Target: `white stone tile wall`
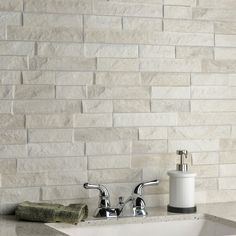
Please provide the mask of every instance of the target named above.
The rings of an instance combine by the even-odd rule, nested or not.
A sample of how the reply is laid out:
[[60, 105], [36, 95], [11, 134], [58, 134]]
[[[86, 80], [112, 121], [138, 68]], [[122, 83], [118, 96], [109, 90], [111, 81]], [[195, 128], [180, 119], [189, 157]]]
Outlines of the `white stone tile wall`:
[[67, 204], [71, 202], [87, 202], [92, 210], [96, 206], [98, 193], [94, 191], [83, 190], [82, 184], [86, 181], [108, 185], [114, 205], [120, 195], [128, 196], [138, 182], [159, 178], [161, 182], [159, 186], [146, 188], [144, 197], [149, 207], [168, 204], [168, 178], [166, 172], [175, 167], [176, 160], [175, 149], [188, 149], [193, 155], [188, 161], [198, 176], [196, 182], [196, 198], [198, 203], [236, 200], [236, 6], [236, 2], [231, 0], [56, 0], [0, 0], [0, 213], [11, 213], [18, 202], [26, 200], [57, 202]]

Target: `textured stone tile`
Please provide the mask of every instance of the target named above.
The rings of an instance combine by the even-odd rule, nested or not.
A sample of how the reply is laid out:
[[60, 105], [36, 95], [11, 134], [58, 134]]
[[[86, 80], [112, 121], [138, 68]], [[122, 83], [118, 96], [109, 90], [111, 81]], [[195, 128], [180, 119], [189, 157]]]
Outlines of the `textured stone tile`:
[[190, 99], [190, 87], [152, 87], [152, 98], [157, 99]]
[[20, 84], [21, 82], [21, 73], [17, 71], [0, 71], [0, 84], [3, 85], [9, 85]]
[[82, 101], [83, 113], [111, 113], [113, 110], [113, 106], [112, 101], [106, 100], [84, 100]]
[[143, 128], [139, 128], [139, 139], [144, 140], [150, 140], [163, 139], [167, 139], [167, 128], [163, 127], [145, 127]]
[[13, 87], [8, 85], [3, 85], [5, 86], [0, 86], [0, 99], [13, 99]]
[[5, 128], [3, 129], [7, 128], [16, 129], [24, 128], [25, 124], [25, 119], [24, 115], [20, 115], [4, 114], [0, 114], [0, 128]]
[[25, 0], [24, 11], [29, 12], [43, 12], [52, 13], [50, 12], [57, 13], [61, 13], [65, 14], [66, 13], [87, 14], [91, 14], [92, 12], [92, 0], [61, 0], [36, 0], [38, 1], [32, 0]]
[[[224, 125], [235, 124], [236, 122], [236, 113], [234, 112], [226, 112], [222, 113], [212, 112], [205, 113], [194, 112], [190, 113], [179, 113], [178, 116], [178, 125], [203, 125]], [[217, 120], [216, 118], [217, 116]]]
[[1, 28], [0, 26], [0, 40], [6, 40], [6, 25], [2, 24], [0, 24]]
[[187, 150], [191, 152], [204, 151], [218, 151], [219, 149], [219, 140], [209, 139], [201, 139], [197, 140], [169, 140], [168, 143], [168, 151], [171, 152], [175, 152], [175, 151], [180, 149], [184, 146]]
[[231, 127], [229, 126], [198, 126], [194, 127], [174, 127], [168, 128], [168, 138], [171, 139], [200, 139], [204, 137], [204, 139], [214, 139], [229, 138], [230, 136], [231, 131]]
[[219, 166], [217, 165], [203, 165], [199, 166], [192, 166], [192, 171], [196, 173], [197, 175], [198, 176], [211, 178], [214, 177], [218, 177], [219, 173]]
[[218, 9], [200, 8], [193, 8], [193, 19], [204, 20], [221, 21], [235, 21], [236, 19], [236, 14], [235, 16], [236, 11], [234, 10], [222, 9]]
[[5, 174], [11, 173], [15, 173], [16, 171], [16, 160], [14, 159], [0, 159], [0, 173]]
[[236, 152], [234, 151], [227, 151], [229, 152], [225, 151], [227, 152], [221, 152], [219, 153], [220, 161], [221, 164], [236, 164], [236, 161], [235, 156]]
[[74, 137], [75, 141], [80, 141], [97, 142], [102, 141], [106, 142], [111, 141], [130, 140], [137, 140], [138, 138], [138, 134], [137, 129], [131, 128], [82, 128], [78, 129], [75, 129], [74, 133]]
[[139, 71], [139, 60], [137, 59], [124, 59], [106, 58], [98, 58], [97, 65], [97, 70], [100, 71]]
[[33, 143], [42, 143], [46, 142], [48, 143], [53, 142], [57, 143], [58, 142], [72, 142], [72, 130], [70, 129], [31, 129], [29, 130], [28, 131], [28, 142]]
[[11, 114], [12, 112], [12, 101], [10, 100], [3, 100], [1, 101], [0, 102], [0, 114]]
[[164, 0], [164, 4], [167, 5], [178, 5], [182, 6], [180, 5], [187, 6], [196, 6], [196, 0]]
[[56, 72], [56, 84], [59, 85], [82, 85], [93, 84], [93, 72]]
[[236, 79], [236, 74], [220, 73], [203, 73], [197, 74], [193, 73], [191, 76], [191, 84], [199, 86], [199, 85], [206, 86], [212, 85], [213, 86], [221, 86], [223, 85], [228, 86], [232, 85], [234, 86]]
[[37, 55], [41, 56], [52, 57], [61, 57], [59, 56], [68, 57], [83, 57], [84, 51], [83, 45], [82, 44], [68, 43], [38, 43], [37, 46]]
[[48, 157], [67, 156], [83, 156], [84, 154], [84, 144], [82, 143], [70, 144], [72, 143], [44, 143], [40, 144], [28, 144], [28, 155], [31, 157]]
[[27, 58], [22, 56], [0, 56], [0, 69], [3, 70], [27, 70], [28, 68], [27, 62]]
[[32, 27], [12, 26], [8, 26], [7, 29], [7, 39], [10, 40], [15, 40], [42, 41], [61, 41], [78, 42], [82, 42], [82, 30], [78, 28], [74, 29], [75, 28], [56, 27], [52, 28], [36, 27]]
[[213, 48], [207, 47], [176, 47], [176, 58], [185, 59], [190, 58], [209, 59], [213, 59], [214, 57], [214, 53]]
[[230, 24], [227, 22], [215, 22], [214, 25], [214, 30], [216, 34], [236, 34], [236, 22], [230, 22]]
[[151, 103], [151, 111], [154, 112], [186, 112], [190, 111], [190, 102], [187, 100], [152, 100]]
[[47, 84], [51, 85], [55, 84], [55, 74], [54, 72], [50, 72], [34, 71], [23, 71], [22, 74], [23, 80], [23, 84]]
[[150, 101], [148, 100], [113, 100], [113, 111], [119, 113], [138, 112], [150, 112]]
[[232, 138], [236, 138], [236, 126], [233, 126], [232, 129]]
[[236, 68], [235, 63], [236, 60], [203, 60], [202, 63], [202, 70], [203, 72], [207, 72], [226, 73], [234, 73], [236, 72]]
[[14, 95], [15, 99], [51, 99], [55, 98], [55, 90], [54, 86], [50, 85], [17, 85], [15, 88], [15, 93]]
[[218, 60], [236, 60], [236, 48], [217, 48], [213, 49], [215, 50], [215, 59]]
[[234, 100], [192, 100], [191, 103], [191, 111], [196, 112], [236, 112], [236, 101]]
[[61, 100], [47, 100], [43, 101], [37, 100], [34, 101], [30, 100], [26, 100], [22, 101], [14, 101], [13, 108], [14, 113], [27, 114], [34, 113], [32, 114], [48, 113], [52, 114], [53, 113], [73, 113], [77, 112], [77, 113], [81, 111], [81, 101], [73, 101], [67, 100], [69, 101]]
[[124, 87], [126, 86], [120, 87], [107, 87], [101, 86], [97, 85], [99, 86], [89, 86], [88, 89], [88, 98], [91, 99], [149, 99], [150, 97], [150, 91], [149, 87]]
[[112, 59], [116, 57], [119, 58], [137, 58], [138, 56], [138, 46], [136, 45], [120, 45], [102, 44], [85, 44], [84, 47], [84, 53], [86, 57], [92, 57], [112, 58]]
[[59, 99], [82, 99], [86, 98], [86, 91], [85, 87], [81, 86], [56, 86], [56, 98]]
[[0, 42], [0, 55], [23, 55], [34, 55], [34, 43], [30, 42], [11, 42], [4, 41]]
[[192, 164], [195, 165], [214, 165], [219, 164], [219, 154], [216, 152], [200, 152], [198, 153], [191, 153], [192, 159]]
[[[151, 168], [155, 166], [157, 166], [158, 167], [154, 169], [158, 172], [156, 172], [156, 177], [152, 178], [154, 179], [158, 176], [159, 178], [163, 176], [165, 176], [165, 178], [168, 178], [166, 171], [168, 168], [169, 170], [175, 168], [175, 165], [172, 160], [173, 160], [174, 156], [171, 154], [166, 154], [160, 153], [162, 154], [158, 154], [152, 155], [154, 154], [148, 155], [133, 155], [131, 164], [132, 168], [142, 168], [146, 169], [145, 172], [149, 170], [149, 168]], [[144, 173], [144, 174], [145, 175], [147, 173]]]
[[119, 183], [136, 182], [140, 182], [141, 180], [142, 175], [142, 171], [138, 169], [106, 169], [104, 170], [92, 170], [88, 171], [88, 179], [90, 182], [107, 183]]
[[162, 20], [160, 19], [152, 18], [154, 19], [149, 18], [131, 17], [123, 17], [123, 29], [128, 30], [140, 30], [140, 31], [144, 29], [147, 30], [151, 30], [162, 31]]
[[163, 72], [201, 72], [201, 61], [196, 59], [162, 59], [144, 58], [146, 59], [141, 59], [140, 64], [140, 70], [143, 71]]
[[236, 8], [236, 4], [235, 1], [231, 0], [216, 0], [218, 1], [212, 0], [205, 1], [203, 0], [199, 0], [198, 2], [198, 6], [202, 7], [203, 8], [217, 8], [222, 9], [220, 8], [228, 9], [226, 8], [230, 9], [234, 9]]
[[23, 10], [23, 1], [21, 0], [3, 0], [5, 1], [1, 1], [0, 4], [0, 10], [7, 11], [19, 11]]
[[26, 144], [27, 142], [27, 135], [26, 130], [21, 129], [11, 130], [0, 129], [0, 143], [3, 144]]
[[35, 56], [37, 57], [31, 57], [29, 63], [29, 65], [30, 69], [35, 70], [45, 70], [64, 71], [71, 71], [75, 70], [79, 71], [90, 70], [94, 70], [96, 66], [95, 63], [95, 59], [89, 58], [91, 59], [86, 58], [70, 57], [55, 57], [51, 58], [43, 57], [39, 57]]
[[42, 199], [45, 200], [49, 200], [66, 199], [73, 199], [84, 198], [88, 198], [88, 191], [85, 189], [80, 185], [74, 185], [70, 186], [62, 186], [44, 187], [42, 189]]
[[[47, 185], [60, 185], [79, 184], [85, 184], [83, 183], [87, 182], [87, 170], [84, 170], [88, 167], [83, 164], [84, 165], [77, 167], [79, 168], [73, 171], [72, 170], [66, 171], [59, 170], [56, 172], [48, 172], [47, 175]], [[86, 164], [86, 160], [84, 160], [85, 162]]]
[[141, 81], [142, 85], [161, 86], [186, 86], [190, 85], [190, 74], [186, 73], [167, 73], [147, 72], [142, 72], [141, 75]]
[[209, 87], [205, 86], [192, 86], [191, 89], [191, 95], [192, 99], [235, 99], [236, 97], [236, 89], [235, 87], [221, 86], [213, 86]]
[[167, 140], [147, 140], [143, 141], [133, 141], [132, 148], [132, 153], [135, 154], [144, 154], [161, 153], [166, 153], [167, 151]]
[[0, 145], [0, 157], [3, 158], [10, 158], [15, 157], [20, 158], [18, 157], [23, 157], [27, 156], [27, 149], [26, 145]]
[[206, 21], [202, 21], [184, 20], [166, 19], [165, 18], [163, 22], [164, 30], [164, 31], [177, 32], [182, 32], [197, 33], [195, 32], [202, 33], [213, 33], [214, 31], [214, 26], [212, 22]]
[[145, 45], [140, 45], [139, 47], [140, 57], [149, 58], [175, 58], [175, 47], [173, 46], [163, 46]]
[[122, 29], [122, 19], [121, 17], [113, 16], [103, 16], [89, 15], [85, 15], [84, 18], [84, 25], [85, 29]]
[[168, 126], [175, 125], [177, 122], [177, 118], [176, 114], [170, 113], [118, 113], [114, 114], [114, 126], [117, 127], [126, 127], [145, 126], [143, 127], [150, 126]]
[[220, 150], [224, 151], [235, 150], [236, 150], [236, 139], [221, 139], [220, 142]]
[[96, 84], [101, 85], [112, 86], [125, 85], [132, 86], [139, 85], [140, 83], [140, 74], [137, 72], [96, 72]]
[[94, 9], [93, 13], [96, 15], [109, 15], [132, 16], [153, 17], [162, 17], [162, 5], [154, 4], [137, 4], [139, 3], [134, 4], [126, 2], [118, 3], [120, 2], [109, 1], [109, 2], [102, 0], [98, 1], [94, 1]]
[[4, 202], [4, 204], [13, 203], [17, 203], [21, 202], [26, 201], [38, 202], [40, 199], [40, 188], [34, 187], [36, 188], [9, 188], [1, 189], [0, 193], [2, 202]]
[[76, 15], [56, 14], [48, 14], [36, 13], [38, 14], [30, 13], [24, 13], [23, 16], [23, 22], [24, 26], [31, 27], [59, 27], [78, 28], [82, 28], [83, 26], [82, 16], [80, 15]]
[[228, 177], [226, 178], [219, 178], [219, 188], [220, 190], [224, 189], [228, 190], [226, 189], [233, 190], [231, 189], [236, 189], [236, 177]]
[[26, 127], [29, 128], [67, 128], [72, 127], [72, 115], [68, 114], [55, 114], [49, 115], [43, 114], [45, 115], [26, 115]]
[[126, 154], [130, 154], [131, 152], [131, 143], [128, 141], [117, 141], [115, 142], [87, 142], [86, 145], [86, 154], [89, 155], [115, 155]]
[[229, 47], [235, 47], [236, 45], [236, 35], [230, 35], [220, 34], [216, 34], [215, 38], [215, 42], [216, 46]]
[[112, 116], [111, 114], [107, 114], [103, 113], [105, 114], [75, 114], [74, 117], [74, 127], [111, 127], [112, 125]]
[[63, 170], [64, 171], [73, 170], [77, 170], [78, 172], [86, 166], [86, 162], [83, 157], [77, 158], [79, 157], [66, 157], [64, 158], [39, 158], [23, 159], [19, 159], [17, 165], [17, 171], [20, 173], [29, 173], [40, 172], [55, 171], [59, 171]]
[[107, 31], [109, 30], [104, 31], [100, 30], [89, 30], [85, 32], [85, 42], [92, 43], [118, 43], [135, 44], [148, 44], [169, 45], [173, 45], [196, 46], [214, 46], [214, 39], [213, 34], [190, 33], [170, 32], [162, 32], [146, 30], [145, 31], [135, 30], [115, 30]]
[[2, 186], [5, 187], [9, 188], [18, 187], [33, 187], [45, 185], [47, 182], [46, 174], [44, 173], [20, 173], [16, 174], [6, 174], [2, 176]]
[[130, 161], [131, 163], [130, 156], [128, 155], [116, 155], [112, 156], [108, 155], [110, 156], [89, 156], [88, 159], [88, 168], [89, 170], [106, 169], [110, 169], [115, 168], [119, 169], [124, 168], [130, 168]]
[[187, 6], [164, 6], [164, 17], [166, 18], [183, 19], [192, 19], [192, 8]]
[[[158, 4], [156, 5], [162, 4], [162, 0], [130, 0], [129, 2], [133, 4], [139, 3], [152, 4]], [[123, 2], [128, 2], [125, 0], [110, 0], [113, 2], [118, 2], [122, 3]]]
[[200, 191], [204, 190], [202, 191], [217, 190], [218, 188], [218, 179], [216, 178], [200, 178], [196, 179], [196, 191]]
[[236, 166], [236, 164], [223, 164], [221, 165], [220, 166], [219, 173], [221, 177], [225, 176], [226, 177], [235, 176]]

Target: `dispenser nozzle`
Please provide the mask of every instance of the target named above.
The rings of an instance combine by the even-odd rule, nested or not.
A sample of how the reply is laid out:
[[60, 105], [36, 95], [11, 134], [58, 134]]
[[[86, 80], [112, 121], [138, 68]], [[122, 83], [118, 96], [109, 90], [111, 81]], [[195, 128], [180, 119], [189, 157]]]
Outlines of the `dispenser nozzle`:
[[180, 162], [181, 163], [177, 164], [177, 171], [181, 171], [185, 172], [188, 171], [188, 166], [185, 162], [184, 164], [184, 158], [187, 158], [188, 156], [188, 151], [186, 150], [178, 150], [177, 149], [176, 154], [180, 156]]

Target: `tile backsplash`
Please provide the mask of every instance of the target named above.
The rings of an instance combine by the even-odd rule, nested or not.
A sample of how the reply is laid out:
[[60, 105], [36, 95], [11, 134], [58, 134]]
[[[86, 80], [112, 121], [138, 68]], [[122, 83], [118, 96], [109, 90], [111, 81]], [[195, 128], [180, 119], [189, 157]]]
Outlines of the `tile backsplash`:
[[25, 200], [57, 202], [65, 204], [72, 202], [87, 202], [91, 208], [96, 207], [98, 192], [83, 189], [83, 182], [88, 182], [106, 184], [109, 189], [114, 205], [120, 195], [128, 196], [135, 185], [144, 180], [150, 180], [158, 177], [161, 181], [160, 186], [145, 188], [145, 199], [148, 206], [166, 205], [168, 201], [168, 183], [167, 170], [175, 168], [177, 149], [188, 149], [192, 154], [190, 161], [193, 169], [198, 175], [196, 182], [196, 203], [224, 201], [236, 201], [236, 1], [228, 0], [52, 0], [0, 0], [0, 208], [0, 213], [11, 213], [17, 203]]

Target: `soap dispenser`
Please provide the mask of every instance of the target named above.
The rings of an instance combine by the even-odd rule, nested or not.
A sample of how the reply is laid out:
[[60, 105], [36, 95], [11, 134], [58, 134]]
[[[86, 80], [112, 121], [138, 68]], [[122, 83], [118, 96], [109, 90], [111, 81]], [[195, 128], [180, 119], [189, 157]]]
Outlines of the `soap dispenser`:
[[184, 163], [185, 158], [188, 158], [188, 151], [186, 150], [177, 150], [176, 154], [180, 156], [180, 163], [177, 164], [177, 166], [176, 170], [174, 170], [168, 171], [169, 179], [169, 204], [167, 208], [168, 212], [179, 213], [192, 213], [196, 212], [197, 209], [195, 203], [195, 178], [196, 174], [192, 172], [188, 171], [188, 164]]

